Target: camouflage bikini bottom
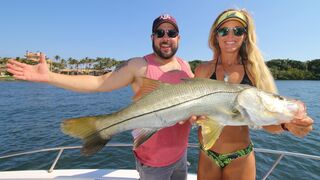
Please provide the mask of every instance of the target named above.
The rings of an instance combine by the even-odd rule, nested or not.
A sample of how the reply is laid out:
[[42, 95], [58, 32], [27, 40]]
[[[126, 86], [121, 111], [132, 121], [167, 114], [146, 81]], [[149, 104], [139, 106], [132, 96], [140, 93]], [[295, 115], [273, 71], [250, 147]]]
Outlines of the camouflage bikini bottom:
[[221, 168], [223, 168], [227, 166], [229, 164], [235, 159], [239, 157], [245, 156], [252, 152], [253, 148], [253, 144], [251, 141], [250, 144], [244, 149], [242, 149], [232, 153], [223, 154], [219, 154], [211, 150], [204, 150], [204, 149], [201, 145], [200, 147], [203, 152], [211, 159]]

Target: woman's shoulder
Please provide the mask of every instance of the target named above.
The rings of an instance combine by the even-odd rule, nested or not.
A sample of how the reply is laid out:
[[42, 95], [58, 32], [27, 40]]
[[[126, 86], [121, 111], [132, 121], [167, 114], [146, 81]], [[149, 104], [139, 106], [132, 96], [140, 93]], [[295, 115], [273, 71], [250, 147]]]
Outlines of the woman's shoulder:
[[196, 67], [195, 72], [195, 76], [198, 77], [204, 77], [204, 78], [208, 77], [208, 74], [209, 76], [212, 72], [214, 65], [214, 61], [212, 60], [208, 61], [205, 61]]

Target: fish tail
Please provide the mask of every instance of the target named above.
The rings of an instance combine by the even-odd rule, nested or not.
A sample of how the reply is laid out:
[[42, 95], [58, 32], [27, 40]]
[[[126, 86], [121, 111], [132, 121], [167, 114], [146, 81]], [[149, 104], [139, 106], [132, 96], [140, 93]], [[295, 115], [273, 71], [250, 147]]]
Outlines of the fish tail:
[[101, 150], [105, 145], [111, 138], [110, 136], [108, 137], [103, 138], [100, 134], [99, 130], [96, 126], [96, 123], [99, 118], [97, 117], [82, 117], [80, 118], [75, 118], [64, 120], [61, 125], [61, 128], [62, 132], [73, 137], [79, 138], [83, 140], [84, 142], [83, 146], [81, 150], [81, 153], [85, 155], [91, 155]]
[[109, 142], [111, 138], [110, 137], [106, 139], [101, 138], [101, 136], [97, 133], [95, 133], [88, 138], [84, 139], [84, 144], [81, 150], [81, 153], [87, 156], [91, 155], [99, 151]]

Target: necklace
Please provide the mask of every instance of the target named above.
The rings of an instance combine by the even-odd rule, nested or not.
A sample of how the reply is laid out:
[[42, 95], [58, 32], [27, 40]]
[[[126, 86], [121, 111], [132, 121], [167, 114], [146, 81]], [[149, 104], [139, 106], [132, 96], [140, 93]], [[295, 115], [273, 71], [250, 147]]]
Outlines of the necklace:
[[[221, 66], [223, 70], [224, 76], [223, 80], [225, 81], [223, 82], [227, 82], [231, 79], [229, 79], [231, 73], [227, 72], [227, 71], [224, 67], [221, 62], [221, 59], [219, 58], [218, 62], [221, 63]], [[238, 62], [240, 63], [241, 61], [239, 58]], [[230, 65], [229, 67], [233, 66], [234, 65]]]
[[229, 79], [231, 72], [229, 72], [225, 69], [223, 65], [221, 63], [221, 66], [223, 70], [224, 76], [223, 80], [225, 81], [223, 82], [228, 82], [229, 80]]
[[229, 74], [225, 71], [224, 72], [224, 82], [228, 82], [229, 78]]

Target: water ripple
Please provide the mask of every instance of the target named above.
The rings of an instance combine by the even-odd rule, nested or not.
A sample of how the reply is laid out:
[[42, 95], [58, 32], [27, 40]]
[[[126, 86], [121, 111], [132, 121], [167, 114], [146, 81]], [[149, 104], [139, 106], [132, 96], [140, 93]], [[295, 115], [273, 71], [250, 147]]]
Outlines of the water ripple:
[[[65, 119], [74, 117], [103, 114], [114, 112], [128, 105], [131, 101], [132, 92], [129, 87], [114, 92], [89, 94], [71, 92], [45, 84], [13, 81], [15, 82], [0, 82], [0, 95], [1, 99], [0, 104], [0, 156], [10, 153], [60, 146], [77, 146], [83, 144], [80, 140], [72, 138], [63, 134], [60, 130], [60, 123]], [[277, 81], [280, 93], [284, 95], [300, 99], [306, 103], [309, 113], [315, 120], [314, 130], [306, 137], [302, 139], [295, 137], [288, 133], [284, 133], [280, 135], [273, 135], [260, 130], [250, 132], [255, 147], [303, 153], [316, 155], [320, 155], [320, 145], [319, 141], [320, 123], [317, 119], [320, 119], [320, 105], [319, 101], [320, 93], [320, 81]], [[86, 157], [81, 155], [79, 150], [71, 150], [64, 152], [56, 168], [135, 168], [134, 158], [132, 152], [129, 148], [121, 147], [108, 147], [93, 156]], [[319, 172], [320, 162], [315, 160], [311, 160], [299, 158], [285, 157], [268, 179], [319, 179], [320, 175]], [[1, 160], [0, 166], [0, 170], [41, 169], [49, 169], [57, 153], [41, 153], [31, 156], [23, 156]], [[261, 179], [276, 160], [277, 156], [259, 153], [256, 153], [257, 165], [257, 179]], [[188, 161], [191, 163], [190, 172], [196, 172], [198, 155], [198, 149], [188, 149]], [[130, 131], [116, 135], [111, 141], [114, 142], [131, 143], [131, 138]], [[189, 142], [197, 143], [197, 129], [192, 129]]]

